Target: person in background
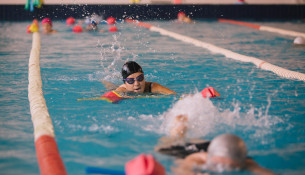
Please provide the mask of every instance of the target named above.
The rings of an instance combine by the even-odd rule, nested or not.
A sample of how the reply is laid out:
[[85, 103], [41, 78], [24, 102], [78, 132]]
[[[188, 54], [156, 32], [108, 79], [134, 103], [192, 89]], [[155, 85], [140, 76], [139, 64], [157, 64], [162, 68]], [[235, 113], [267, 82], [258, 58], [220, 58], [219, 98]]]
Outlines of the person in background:
[[299, 36], [295, 38], [293, 42], [294, 45], [305, 45], [305, 38], [300, 36]]
[[186, 15], [184, 12], [179, 12], [177, 16], [178, 23], [179, 22], [184, 23], [192, 23], [192, 20], [187, 16]]
[[140, 65], [133, 61], [128, 61], [123, 65], [121, 74], [122, 74], [124, 84], [121, 85], [114, 91], [120, 94], [129, 93], [127, 92], [140, 93], [156, 93], [165, 95], [176, 94], [176, 92], [157, 83], [153, 82], [149, 82], [145, 81], [145, 78], [144, 73]]
[[41, 23], [42, 25], [42, 32], [45, 34], [54, 33], [58, 32], [56, 30], [52, 29], [52, 20], [49, 18], [44, 18]]

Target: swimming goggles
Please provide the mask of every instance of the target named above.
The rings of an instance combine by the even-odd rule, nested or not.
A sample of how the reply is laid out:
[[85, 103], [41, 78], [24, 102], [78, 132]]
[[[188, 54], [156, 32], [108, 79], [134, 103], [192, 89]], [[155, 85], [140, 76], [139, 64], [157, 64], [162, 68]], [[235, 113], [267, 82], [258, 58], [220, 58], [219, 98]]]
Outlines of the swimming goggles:
[[143, 81], [144, 79], [144, 74], [142, 74], [136, 77], [137, 78], [130, 78], [122, 79], [125, 81], [129, 84], [133, 84], [135, 81], [135, 79], [139, 82]]

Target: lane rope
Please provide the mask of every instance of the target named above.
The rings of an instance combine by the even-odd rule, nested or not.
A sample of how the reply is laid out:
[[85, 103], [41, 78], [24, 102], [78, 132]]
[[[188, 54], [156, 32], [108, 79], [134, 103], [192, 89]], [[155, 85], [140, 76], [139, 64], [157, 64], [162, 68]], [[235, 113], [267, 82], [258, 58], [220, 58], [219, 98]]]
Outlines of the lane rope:
[[67, 175], [65, 167], [59, 153], [55, 139], [55, 136], [52, 121], [48, 111], [46, 103], [43, 94], [42, 87], [42, 83], [40, 69], [40, 50], [41, 46], [40, 41], [40, 36], [38, 32], [33, 33], [32, 47], [29, 60], [29, 67], [28, 78], [29, 82], [28, 89], [28, 97], [30, 105], [31, 116], [33, 124], [34, 130], [34, 136], [37, 158], [41, 175]]
[[231, 24], [244, 26], [260, 30], [260, 31], [264, 31], [276, 33], [283, 35], [291, 36], [296, 37], [300, 36], [305, 37], [305, 33], [298, 32], [289, 30], [286, 30], [278, 28], [267, 26], [254, 24], [246, 22], [239, 21], [226, 19], [221, 19], [221, 18], [217, 21], [224, 23], [229, 23]]
[[216, 46], [209, 43], [203, 42], [199, 40], [186, 36], [166, 30], [155, 26], [134, 20], [130, 19], [126, 19], [126, 22], [136, 24], [134, 25], [141, 26], [147, 28], [151, 31], [158, 32], [162, 35], [171, 37], [184, 42], [189, 43], [194, 45], [208, 50], [215, 54], [221, 54], [228, 58], [232, 58], [232, 59], [244, 62], [250, 62], [254, 64], [259, 68], [266, 70], [271, 71], [280, 76], [286, 78], [291, 79], [295, 79], [303, 81], [305, 81], [305, 74], [294, 71], [289, 70], [272, 64], [265, 61], [257, 58], [239, 54], [223, 48], [219, 47]]

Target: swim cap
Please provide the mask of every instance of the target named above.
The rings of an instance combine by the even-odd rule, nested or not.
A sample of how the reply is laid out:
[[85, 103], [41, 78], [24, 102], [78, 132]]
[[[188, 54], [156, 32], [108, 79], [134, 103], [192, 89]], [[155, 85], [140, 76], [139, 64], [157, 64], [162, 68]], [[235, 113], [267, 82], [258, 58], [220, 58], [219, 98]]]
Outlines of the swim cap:
[[152, 155], [149, 155], [141, 154], [135, 158], [134, 159], [127, 162], [125, 166], [125, 171], [126, 175], [165, 175], [165, 170], [163, 166], [158, 162], [156, 161]]
[[[122, 74], [123, 79], [126, 79], [128, 76], [134, 73], [135, 73], [139, 72], [144, 73], [140, 65], [133, 61], [129, 61], [127, 62], [123, 65], [121, 74]], [[126, 82], [124, 80], [122, 81]]]
[[75, 23], [75, 19], [72, 17], [70, 17], [66, 19], [66, 24], [69, 26], [73, 25]]
[[83, 31], [81, 26], [79, 25], [77, 25], [73, 27], [72, 30], [73, 32], [78, 33], [82, 32]]
[[305, 39], [303, 37], [297, 36], [299, 37], [296, 37], [293, 43], [296, 45], [305, 45]]
[[247, 156], [247, 150], [246, 145], [242, 139], [234, 135], [230, 134], [224, 134], [219, 136], [218, 136], [212, 140], [208, 148], [208, 160], [214, 156], [217, 156], [227, 158], [232, 160], [237, 163], [241, 166], [243, 166], [246, 158]]
[[49, 23], [51, 27], [52, 25], [52, 20], [49, 18], [44, 18], [41, 23], [43, 24], [48, 23]]
[[110, 25], [115, 24], [116, 20], [114, 17], [108, 17], [107, 19], [107, 23]]
[[185, 16], [187, 15], [183, 12], [179, 12], [177, 16], [179, 17], [180, 16]]
[[117, 32], [118, 30], [116, 26], [111, 26], [109, 29], [110, 32]]

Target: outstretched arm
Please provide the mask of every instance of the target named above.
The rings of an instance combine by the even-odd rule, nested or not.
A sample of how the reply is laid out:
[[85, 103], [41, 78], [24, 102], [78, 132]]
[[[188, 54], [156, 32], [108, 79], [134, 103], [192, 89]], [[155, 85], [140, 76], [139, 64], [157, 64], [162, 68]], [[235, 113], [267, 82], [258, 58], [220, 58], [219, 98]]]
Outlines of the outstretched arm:
[[253, 160], [251, 159], [247, 159], [246, 162], [246, 169], [251, 172], [255, 174], [264, 175], [274, 175], [274, 173], [272, 171], [262, 167]]

